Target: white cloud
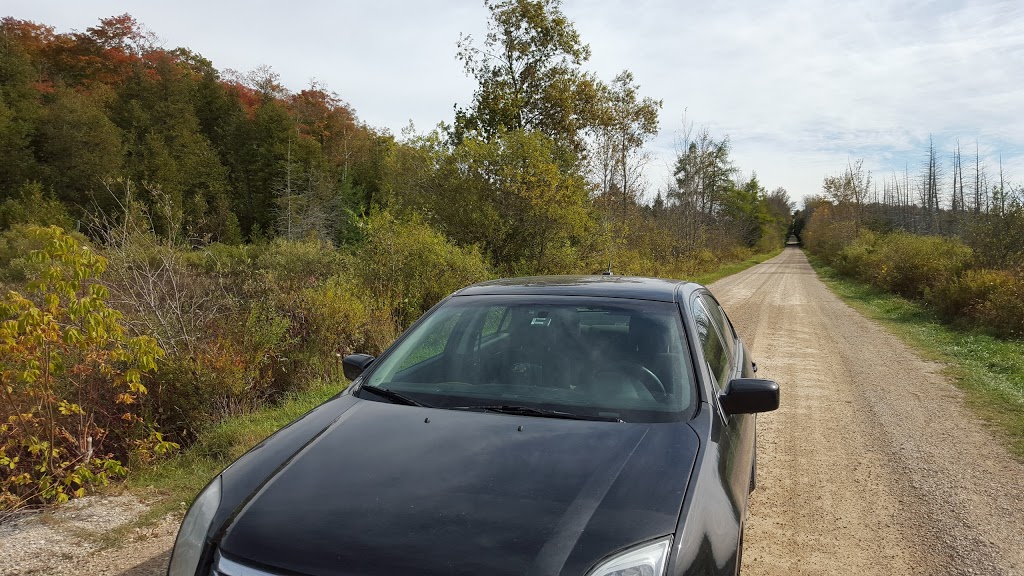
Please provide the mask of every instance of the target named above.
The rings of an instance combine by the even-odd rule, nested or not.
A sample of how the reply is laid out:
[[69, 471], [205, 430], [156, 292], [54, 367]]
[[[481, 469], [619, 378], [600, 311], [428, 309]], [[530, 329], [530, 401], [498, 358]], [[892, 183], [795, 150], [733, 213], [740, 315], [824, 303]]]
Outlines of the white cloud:
[[[1017, 0], [866, 1], [810, 0], [683, 2], [668, 0], [566, 0], [564, 10], [594, 51], [590, 67], [606, 80], [625, 67], [633, 71], [643, 94], [663, 99], [662, 131], [650, 148], [659, 157], [650, 164], [648, 179], [657, 186], [669, 176], [675, 138], [685, 109], [691, 119], [731, 138], [737, 163], [744, 171], [756, 171], [765, 187], [786, 186], [795, 197], [818, 191], [823, 174], [843, 169], [849, 158], [865, 157], [867, 164], [882, 172], [909, 164], [912, 171], [919, 165], [930, 133], [945, 158], [957, 139], [973, 149], [974, 138], [1002, 150], [1006, 168], [1016, 180], [1024, 180], [1024, 3]], [[299, 88], [315, 77], [343, 96], [366, 122], [398, 132], [411, 118], [421, 130], [452, 117], [453, 104], [469, 102], [474, 86], [453, 56], [460, 31], [482, 36], [487, 11], [474, 0], [280, 3], [179, 1], [173, 4], [102, 0], [86, 4], [48, 0], [8, 1], [8, 14], [56, 25], [60, 29], [85, 29], [100, 17], [129, 11], [173, 46], [185, 45], [209, 57], [217, 66], [246, 70], [265, 63], [275, 67], [289, 87]]]

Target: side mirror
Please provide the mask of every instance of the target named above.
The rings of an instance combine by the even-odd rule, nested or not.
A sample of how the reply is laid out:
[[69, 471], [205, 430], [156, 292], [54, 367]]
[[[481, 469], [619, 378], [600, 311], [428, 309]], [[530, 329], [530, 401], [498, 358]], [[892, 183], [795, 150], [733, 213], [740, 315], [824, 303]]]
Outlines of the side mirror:
[[375, 359], [374, 357], [366, 354], [352, 354], [343, 358], [342, 365], [344, 376], [351, 381], [359, 377], [365, 370]]
[[719, 401], [725, 414], [743, 414], [764, 412], [776, 410], [779, 406], [780, 398], [779, 386], [776, 382], [764, 379], [744, 378], [740, 378], [730, 381], [726, 388], [719, 397]]

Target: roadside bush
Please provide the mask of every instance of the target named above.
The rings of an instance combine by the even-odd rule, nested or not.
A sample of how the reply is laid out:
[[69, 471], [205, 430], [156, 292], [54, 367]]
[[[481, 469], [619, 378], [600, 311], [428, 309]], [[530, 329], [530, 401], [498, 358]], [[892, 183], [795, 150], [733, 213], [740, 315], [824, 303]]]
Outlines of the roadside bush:
[[330, 244], [316, 239], [297, 241], [276, 239], [263, 249], [254, 259], [256, 268], [266, 274], [268, 281], [284, 292], [295, 292], [323, 281], [348, 267], [344, 255]]
[[406, 221], [399, 221], [385, 211], [372, 216], [366, 223], [365, 242], [357, 247], [353, 258], [352, 275], [372, 299], [368, 306], [391, 309], [393, 318], [403, 330], [429, 308], [452, 292], [464, 286], [491, 277], [490, 270], [477, 247], [460, 247], [450, 242], [442, 235], [417, 218]]
[[986, 269], [966, 270], [966, 272], [960, 276], [935, 287], [928, 295], [928, 302], [942, 318], [948, 321], [975, 321], [980, 313], [980, 307], [996, 293], [1008, 289], [1016, 280], [1012, 274], [1006, 271]]
[[1024, 275], [1020, 270], [1016, 273], [1004, 270], [978, 269], [967, 271], [960, 277], [939, 286], [929, 294], [928, 302], [944, 320], [982, 329], [996, 336], [1012, 338], [1024, 338]]
[[192, 351], [168, 355], [155, 379], [153, 395], [154, 416], [167, 430], [173, 430], [184, 440], [190, 440], [207, 425], [229, 416], [248, 413], [285, 392], [304, 386], [299, 359], [294, 355], [299, 342], [292, 334], [292, 321], [269, 300], [256, 300], [232, 315], [216, 319], [207, 324], [202, 342]]
[[936, 236], [922, 236], [899, 232], [882, 236], [875, 245], [875, 253], [870, 257], [867, 281], [878, 287], [911, 298], [921, 298], [934, 288], [954, 280], [970, 265], [973, 255], [971, 249], [958, 240]]
[[877, 245], [880, 237], [870, 230], [862, 230], [856, 239], [834, 256], [832, 264], [841, 274], [870, 282], [874, 275], [873, 271], [878, 265]]
[[979, 325], [999, 336], [1017, 338], [1024, 338], [1024, 271], [1018, 270], [1016, 274], [1006, 277], [994, 287], [985, 301], [978, 306], [976, 316]]
[[357, 352], [378, 355], [399, 335], [400, 330], [392, 316], [392, 309], [367, 293], [366, 289], [356, 284], [350, 276], [339, 275], [330, 279], [322, 286], [304, 291], [301, 297], [301, 305], [309, 324], [304, 352], [310, 356], [308, 364], [319, 369], [318, 377], [341, 379], [338, 363], [345, 355]]
[[[48, 239], [38, 233], [38, 226], [30, 224], [16, 224], [0, 233], [0, 281], [15, 284], [24, 284], [31, 278], [41, 273], [45, 267], [44, 263], [31, 259], [31, 254], [44, 248]], [[64, 232], [80, 243], [86, 243], [87, 239], [81, 234]]]
[[42, 185], [37, 182], [30, 182], [23, 185], [19, 191], [18, 197], [8, 198], [0, 204], [0, 229], [8, 229], [19, 224], [28, 224], [42, 226], [56, 225], [66, 230], [71, 229], [74, 224], [65, 207], [59, 200], [44, 194]]
[[95, 281], [106, 269], [106, 260], [56, 226], [47, 228], [27, 228], [23, 232], [43, 246], [29, 257], [40, 269], [30, 280], [28, 297], [10, 290], [0, 302], [0, 383], [5, 390], [0, 401], [3, 411], [0, 432], [0, 508], [12, 508], [28, 504], [59, 502], [84, 494], [88, 486], [106, 484], [111, 477], [124, 475], [126, 458], [133, 453], [147, 459], [178, 447], [164, 439], [139, 412], [147, 391], [142, 375], [155, 371], [157, 359], [164, 354], [151, 336], [128, 336], [120, 313], [107, 306], [107, 288]]

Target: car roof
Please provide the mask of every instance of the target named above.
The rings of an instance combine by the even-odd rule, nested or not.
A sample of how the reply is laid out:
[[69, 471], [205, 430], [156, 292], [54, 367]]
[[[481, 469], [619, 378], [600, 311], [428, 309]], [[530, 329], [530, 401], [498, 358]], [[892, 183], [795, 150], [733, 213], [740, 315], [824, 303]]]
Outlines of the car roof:
[[456, 292], [453, 296], [480, 295], [547, 295], [627, 298], [669, 302], [675, 302], [701, 285], [683, 280], [677, 280], [641, 277], [608, 275], [580, 275], [578, 276], [542, 276], [510, 278], [487, 281], [472, 285]]

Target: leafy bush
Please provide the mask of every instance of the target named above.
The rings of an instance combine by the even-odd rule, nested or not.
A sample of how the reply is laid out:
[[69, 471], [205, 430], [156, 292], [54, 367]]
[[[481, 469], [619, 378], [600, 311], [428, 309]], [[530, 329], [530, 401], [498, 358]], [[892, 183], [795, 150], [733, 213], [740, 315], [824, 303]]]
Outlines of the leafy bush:
[[1024, 274], [1002, 270], [979, 269], [966, 271], [961, 277], [940, 286], [929, 295], [929, 303], [947, 320], [975, 325], [997, 336], [1015, 338], [1024, 337]]
[[[37, 226], [30, 224], [16, 224], [0, 233], [0, 281], [18, 284], [25, 284], [30, 278], [35, 277], [43, 271], [45, 265], [38, 261], [33, 261], [29, 254], [44, 249], [47, 239], [38, 233]], [[76, 233], [66, 233], [80, 243], [88, 241], [83, 235]]]
[[994, 293], [1003, 290], [1015, 281], [1013, 275], [1007, 271], [986, 269], [968, 270], [960, 276], [937, 286], [929, 293], [928, 302], [946, 321], [971, 320], [977, 318], [980, 306], [989, 300]]
[[351, 273], [372, 299], [371, 306], [389, 307], [396, 322], [404, 329], [429, 308], [452, 292], [468, 284], [489, 278], [490, 271], [479, 250], [474, 247], [459, 247], [418, 219], [399, 221], [385, 211], [371, 217], [366, 224], [365, 242], [356, 249]]
[[65, 207], [59, 200], [45, 195], [41, 184], [37, 182], [31, 182], [23, 185], [17, 198], [8, 198], [0, 204], [0, 229], [7, 229], [19, 224], [30, 224], [42, 226], [55, 225], [65, 229], [70, 229], [74, 224]]
[[1024, 273], [990, 269], [970, 269], [975, 253], [958, 239], [935, 236], [923, 236], [899, 232], [879, 234], [863, 229], [858, 237], [828, 259], [839, 273], [868, 283], [879, 289], [896, 293], [909, 298], [922, 299], [945, 320], [979, 328], [1001, 337], [1024, 337]]
[[342, 254], [328, 243], [317, 240], [295, 241], [277, 239], [268, 245], [255, 259], [255, 266], [267, 275], [269, 282], [288, 292], [294, 292], [318, 283], [346, 269], [346, 263]]
[[339, 378], [337, 362], [345, 355], [356, 352], [379, 354], [398, 336], [400, 329], [392, 317], [391, 307], [384, 306], [361, 286], [355, 284], [350, 275], [333, 277], [322, 286], [304, 291], [300, 299], [302, 308], [309, 323], [308, 329], [306, 351], [312, 357], [309, 364], [316, 364], [320, 369], [320, 376]]
[[873, 277], [873, 268], [877, 266], [877, 245], [879, 241], [879, 236], [869, 230], [862, 230], [857, 238], [831, 259], [833, 266], [842, 274], [868, 281]]
[[128, 337], [120, 313], [107, 306], [107, 289], [95, 281], [104, 271], [107, 261], [57, 227], [25, 229], [44, 247], [30, 256], [40, 269], [29, 285], [29, 297], [10, 290], [0, 302], [0, 377], [4, 391], [2, 402], [4, 419], [0, 424], [0, 505], [6, 508], [36, 503], [59, 502], [84, 493], [87, 486], [106, 483], [110, 477], [125, 474], [124, 459], [133, 451], [147, 457], [167, 452], [177, 446], [164, 440], [139, 413], [138, 406], [147, 392], [142, 375], [156, 370], [156, 360], [164, 353], [152, 338], [145, 336]]
[[911, 298], [920, 298], [925, 296], [929, 290], [955, 279], [967, 268], [973, 257], [972, 250], [958, 240], [935, 236], [922, 236], [898, 232], [881, 237], [876, 244], [876, 252], [871, 256], [868, 281], [880, 288]]
[[993, 288], [985, 301], [978, 306], [976, 316], [979, 325], [999, 336], [1018, 338], [1024, 338], [1024, 270], [1019, 270], [1009, 277], [1005, 276]]

